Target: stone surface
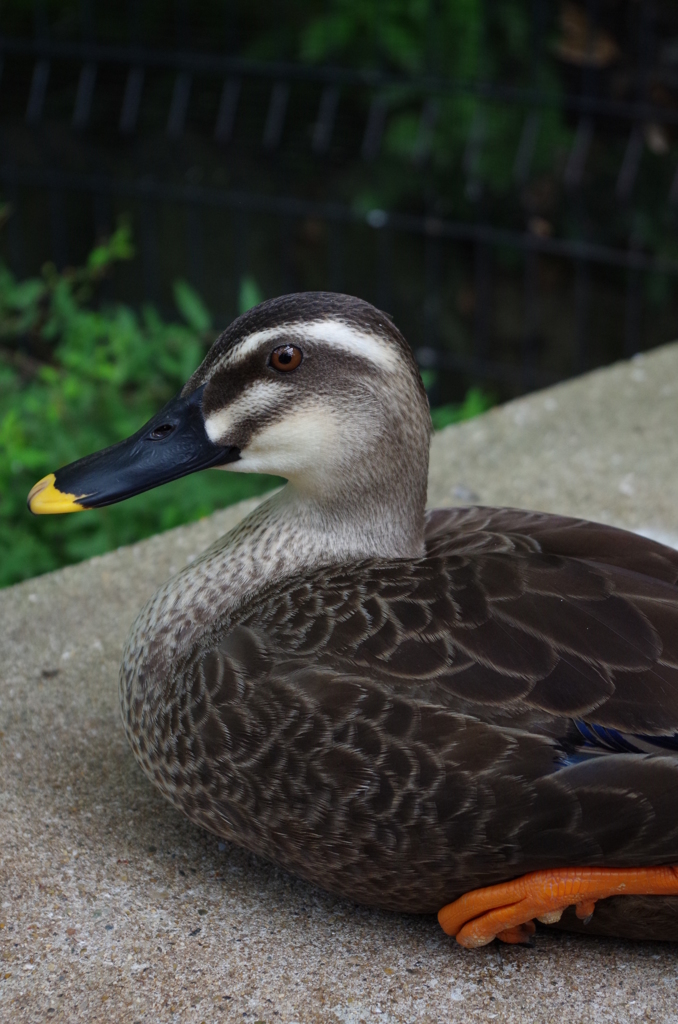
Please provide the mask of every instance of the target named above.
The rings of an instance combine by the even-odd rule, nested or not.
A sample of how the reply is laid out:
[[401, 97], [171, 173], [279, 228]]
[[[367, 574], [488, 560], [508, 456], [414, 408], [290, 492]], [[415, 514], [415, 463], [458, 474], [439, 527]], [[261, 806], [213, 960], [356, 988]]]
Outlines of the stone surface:
[[[540, 930], [534, 948], [493, 945], [471, 953], [460, 949], [440, 931], [434, 919], [380, 913], [336, 899], [193, 827], [159, 796], [138, 770], [124, 739], [117, 706], [117, 673], [122, 641], [137, 610], [162, 580], [232, 525], [253, 503], [244, 503], [196, 524], [0, 592], [0, 767], [2, 812], [0, 820], [0, 1020], [8, 1021], [218, 1022], [422, 1022], [678, 1021], [676, 946], [591, 939]], [[517, 401], [472, 422], [446, 430], [433, 440], [431, 504], [482, 502], [566, 512], [636, 528], [673, 541], [678, 535], [678, 346], [669, 346], [648, 356]]]
[[442, 505], [475, 503], [524, 507], [588, 518], [632, 529], [678, 544], [678, 346], [669, 345], [648, 354], [520, 399], [433, 437], [428, 503]]

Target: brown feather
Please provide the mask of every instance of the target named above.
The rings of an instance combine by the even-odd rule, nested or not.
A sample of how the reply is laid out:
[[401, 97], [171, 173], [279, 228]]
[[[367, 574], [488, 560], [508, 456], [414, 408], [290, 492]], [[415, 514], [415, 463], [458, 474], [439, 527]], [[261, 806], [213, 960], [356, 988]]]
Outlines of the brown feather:
[[[177, 661], [176, 674], [190, 680], [188, 704], [163, 720], [163, 754], [149, 755], [153, 768], [172, 776], [171, 796], [193, 820], [335, 892], [393, 909], [432, 912], [466, 890], [546, 867], [569, 865], [638, 865], [678, 861], [678, 759], [669, 755], [604, 754], [567, 766], [574, 717], [632, 731], [678, 729], [678, 671], [674, 667], [678, 629], [678, 591], [674, 586], [678, 557], [649, 541], [603, 527], [531, 513], [474, 509], [441, 511], [429, 515], [426, 557], [392, 562], [368, 560], [351, 567], [325, 567], [263, 590], [234, 616], [216, 624]], [[643, 551], [650, 567], [641, 574]]]

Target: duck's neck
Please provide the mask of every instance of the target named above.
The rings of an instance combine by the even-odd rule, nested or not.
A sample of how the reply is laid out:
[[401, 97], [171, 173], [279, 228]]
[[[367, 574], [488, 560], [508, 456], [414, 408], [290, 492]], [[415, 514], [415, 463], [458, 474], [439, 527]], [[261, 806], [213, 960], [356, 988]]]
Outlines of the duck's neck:
[[416, 557], [423, 553], [424, 495], [401, 494], [395, 503], [374, 494], [355, 501], [349, 495], [326, 502], [316, 500], [289, 484], [261, 504], [239, 524], [166, 585], [177, 596], [182, 607], [194, 605], [203, 591], [209, 591], [211, 613], [221, 618], [270, 582], [294, 575], [307, 569], [327, 564], [348, 563], [371, 557], [386, 559]]
[[398, 495], [375, 488], [357, 498], [349, 494], [334, 497], [332, 501], [318, 501], [289, 484], [255, 509], [247, 518], [161, 587], [138, 616], [126, 645], [121, 683], [128, 690], [122, 704], [140, 696], [139, 686], [162, 685], [180, 653], [215, 622], [227, 620], [241, 605], [268, 584], [323, 565], [354, 562], [371, 557], [387, 559], [417, 557], [424, 551], [425, 478], [417, 487], [402, 487]]

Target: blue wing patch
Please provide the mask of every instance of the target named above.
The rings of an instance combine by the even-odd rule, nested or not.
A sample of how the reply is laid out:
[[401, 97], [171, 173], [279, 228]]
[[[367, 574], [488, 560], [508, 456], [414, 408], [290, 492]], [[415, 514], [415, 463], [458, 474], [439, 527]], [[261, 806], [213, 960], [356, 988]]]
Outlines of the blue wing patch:
[[663, 752], [678, 753], [678, 733], [659, 736], [652, 735], [623, 733], [615, 729], [576, 720], [574, 723], [583, 740], [584, 753], [586, 749], [622, 753], [658, 753]]

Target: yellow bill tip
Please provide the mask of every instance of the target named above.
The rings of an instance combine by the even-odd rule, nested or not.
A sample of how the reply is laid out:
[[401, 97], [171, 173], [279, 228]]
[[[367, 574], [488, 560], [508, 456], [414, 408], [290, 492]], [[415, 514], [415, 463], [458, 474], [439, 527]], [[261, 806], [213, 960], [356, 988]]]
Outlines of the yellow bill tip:
[[27, 501], [29, 510], [35, 515], [64, 513], [85, 510], [85, 506], [79, 504], [78, 498], [84, 497], [61, 492], [55, 485], [55, 474], [51, 473], [40, 480], [30, 490]]

